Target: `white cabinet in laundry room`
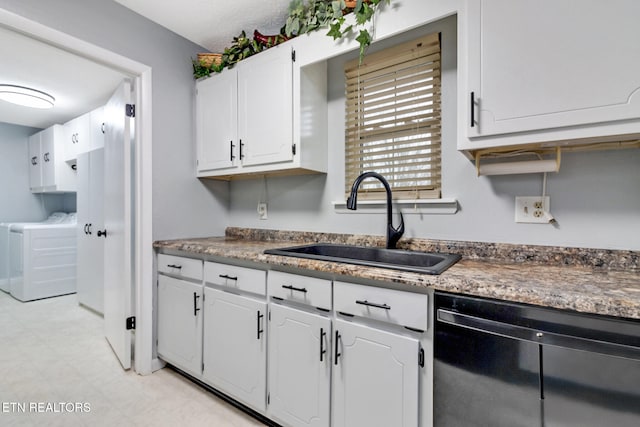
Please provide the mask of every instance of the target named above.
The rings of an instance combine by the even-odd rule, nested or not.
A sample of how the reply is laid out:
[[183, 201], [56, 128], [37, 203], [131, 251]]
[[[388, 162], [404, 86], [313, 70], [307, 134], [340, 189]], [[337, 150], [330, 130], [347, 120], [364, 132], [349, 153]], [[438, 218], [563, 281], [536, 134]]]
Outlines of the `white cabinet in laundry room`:
[[79, 154], [77, 160], [77, 212], [78, 234], [77, 269], [77, 288], [78, 302], [102, 314], [104, 305], [104, 237], [98, 235], [98, 231], [104, 230], [104, 148], [88, 152]]
[[71, 160], [76, 159], [79, 153], [88, 151], [90, 145], [91, 129], [91, 118], [90, 113], [87, 113], [75, 118], [64, 124], [64, 146], [65, 160]]
[[48, 192], [76, 192], [76, 175], [71, 166], [64, 161], [63, 137], [63, 129], [61, 125], [54, 125], [29, 137], [29, 151], [30, 183], [31, 191], [35, 193]]

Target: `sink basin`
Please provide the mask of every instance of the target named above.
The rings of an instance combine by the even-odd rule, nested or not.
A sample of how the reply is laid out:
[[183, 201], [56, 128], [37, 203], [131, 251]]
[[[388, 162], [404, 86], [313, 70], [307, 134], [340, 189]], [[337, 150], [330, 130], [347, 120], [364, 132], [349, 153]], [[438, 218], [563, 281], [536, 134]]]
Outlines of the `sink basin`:
[[327, 261], [340, 262], [373, 267], [378, 267], [436, 275], [440, 274], [461, 259], [460, 255], [454, 254], [431, 253], [373, 247], [367, 247], [333, 244], [312, 244], [307, 245], [265, 250], [265, 254], [289, 256]]

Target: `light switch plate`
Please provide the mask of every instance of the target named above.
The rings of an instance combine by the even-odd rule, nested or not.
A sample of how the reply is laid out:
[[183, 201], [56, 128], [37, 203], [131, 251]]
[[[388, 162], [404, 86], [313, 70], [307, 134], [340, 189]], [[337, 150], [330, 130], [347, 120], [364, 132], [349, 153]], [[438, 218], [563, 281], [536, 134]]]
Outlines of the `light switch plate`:
[[267, 210], [267, 203], [261, 202], [259, 202], [257, 207], [257, 211], [260, 220], [264, 220], [268, 219]]

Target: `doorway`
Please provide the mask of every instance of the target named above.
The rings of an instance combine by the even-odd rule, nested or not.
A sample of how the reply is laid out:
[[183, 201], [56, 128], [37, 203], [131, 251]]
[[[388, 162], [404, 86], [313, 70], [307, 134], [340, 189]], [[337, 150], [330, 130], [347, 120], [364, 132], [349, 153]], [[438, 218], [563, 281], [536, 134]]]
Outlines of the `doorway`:
[[[131, 77], [136, 95], [134, 102], [136, 107], [135, 143], [131, 149], [132, 169], [128, 184], [133, 194], [131, 223], [132, 237], [132, 253], [130, 261], [134, 267], [131, 276], [133, 297], [135, 302], [132, 308], [133, 314], [136, 318], [136, 329], [134, 341], [135, 358], [133, 368], [138, 374], [148, 374], [160, 367], [159, 362], [153, 359], [152, 332], [152, 284], [153, 270], [151, 196], [152, 171], [151, 166], [151, 68], [143, 64], [7, 11], [0, 8], [0, 26], [25, 35], [36, 40], [122, 72]], [[123, 319], [123, 330], [125, 327], [125, 319]]]

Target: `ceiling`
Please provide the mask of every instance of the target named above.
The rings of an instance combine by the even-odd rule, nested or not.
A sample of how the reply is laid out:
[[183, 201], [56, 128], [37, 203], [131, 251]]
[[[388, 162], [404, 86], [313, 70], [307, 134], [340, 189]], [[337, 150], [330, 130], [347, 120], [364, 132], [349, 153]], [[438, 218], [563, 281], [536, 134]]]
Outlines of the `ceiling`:
[[0, 83], [30, 87], [48, 93], [55, 98], [55, 107], [45, 110], [19, 106], [0, 100], [0, 122], [38, 128], [45, 128], [57, 123], [61, 124], [106, 103], [118, 84], [125, 76], [121, 73], [76, 55], [2, 27], [0, 27], [0, 56], [2, 63], [0, 70]]
[[114, 0], [132, 10], [213, 52], [222, 52], [243, 29], [250, 35], [256, 29], [265, 34], [276, 34], [284, 24], [288, 13], [289, 0], [137, 0]]

